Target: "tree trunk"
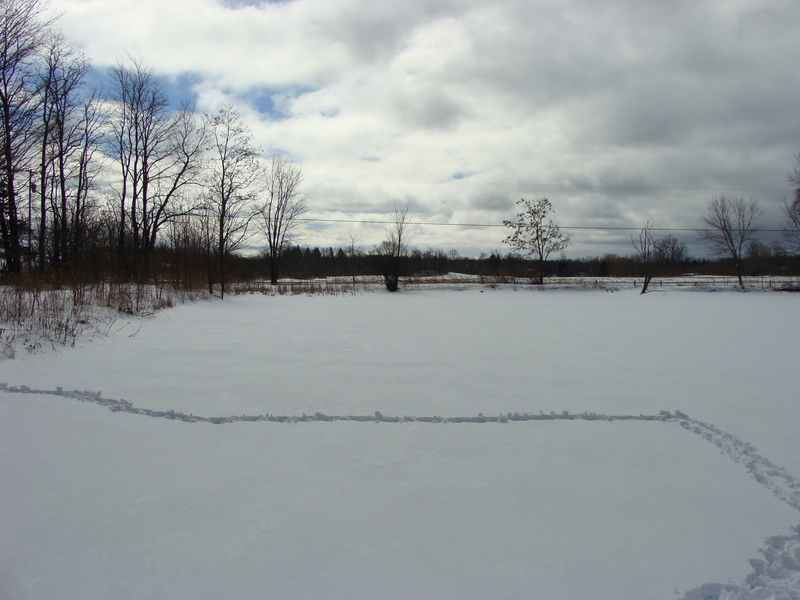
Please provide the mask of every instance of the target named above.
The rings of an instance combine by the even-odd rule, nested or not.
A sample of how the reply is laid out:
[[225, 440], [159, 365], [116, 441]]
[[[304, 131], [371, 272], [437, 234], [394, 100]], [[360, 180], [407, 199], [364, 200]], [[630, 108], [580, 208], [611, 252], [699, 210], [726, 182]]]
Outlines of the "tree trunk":
[[221, 249], [219, 253], [219, 270], [220, 292], [220, 298], [224, 299], [225, 290], [226, 284], [225, 261], [225, 256], [224, 249]]
[[274, 251], [270, 255], [270, 285], [274, 286], [277, 285], [279, 276], [279, 258]]
[[47, 197], [45, 189], [45, 174], [43, 169], [41, 174], [39, 194], [40, 206], [40, 217], [38, 259], [38, 269], [40, 273], [43, 273], [46, 267], [47, 221]]
[[649, 274], [644, 277], [644, 280], [642, 288], [640, 294], [645, 294], [648, 288], [650, 282], [652, 278]]
[[[9, 133], [7, 132], [4, 140], [3, 153], [2, 178], [6, 180], [2, 201], [5, 205], [0, 220], [0, 225], [2, 229], [4, 251], [7, 271], [11, 273], [20, 273], [22, 265], [21, 257], [22, 253], [21, 248], [20, 229], [17, 211], [17, 196], [14, 178], [15, 172], [12, 158], [12, 146]], [[7, 109], [4, 121], [7, 125], [10, 121], [10, 116]]]

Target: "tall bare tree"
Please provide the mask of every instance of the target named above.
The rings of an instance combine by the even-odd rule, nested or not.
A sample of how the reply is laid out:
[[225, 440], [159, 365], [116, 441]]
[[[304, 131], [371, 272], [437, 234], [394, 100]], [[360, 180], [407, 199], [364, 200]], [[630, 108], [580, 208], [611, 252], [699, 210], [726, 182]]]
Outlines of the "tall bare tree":
[[255, 214], [255, 201], [259, 191], [261, 172], [258, 149], [253, 145], [251, 133], [242, 123], [240, 114], [229, 105], [214, 114], [206, 114], [204, 118], [209, 140], [209, 159], [204, 181], [206, 214], [209, 230], [209, 244], [213, 243], [222, 297], [224, 298], [226, 283], [226, 269], [228, 257], [242, 245], [248, 236], [250, 223]]
[[378, 268], [387, 290], [393, 293], [399, 289], [399, 283], [402, 272], [403, 262], [409, 251], [410, 237], [409, 229], [411, 222], [408, 205], [403, 206], [395, 205], [391, 215], [391, 224], [386, 230], [386, 239], [376, 246], [374, 250], [378, 259]]
[[103, 116], [95, 95], [93, 94], [85, 98], [79, 117], [73, 128], [75, 140], [71, 147], [70, 175], [72, 183], [71, 204], [69, 218], [69, 251], [68, 258], [73, 265], [83, 266], [87, 250], [93, 243], [90, 238], [100, 225], [98, 213], [98, 204], [91, 194], [95, 187], [95, 179], [103, 168], [102, 160], [94, 159], [102, 143], [102, 134]]
[[799, 166], [794, 168], [793, 172], [790, 173], [788, 178], [790, 183], [794, 186], [794, 197], [792, 201], [784, 203], [784, 213], [787, 219], [787, 227], [784, 233], [785, 238], [793, 252], [800, 253], [800, 154], [797, 154], [796, 159]]
[[701, 238], [705, 240], [712, 253], [721, 256], [727, 256], [733, 261], [737, 275], [739, 286], [744, 287], [742, 276], [743, 260], [748, 244], [756, 239], [763, 226], [763, 211], [754, 199], [748, 201], [740, 197], [733, 198], [722, 194], [716, 196], [709, 202], [706, 215], [701, 218], [701, 228], [697, 230]]
[[301, 223], [301, 217], [308, 211], [306, 194], [301, 190], [302, 170], [300, 166], [286, 161], [277, 155], [273, 155], [270, 165], [265, 170], [265, 185], [263, 193], [264, 201], [258, 208], [259, 220], [259, 228], [266, 238], [269, 261], [271, 285], [276, 285], [279, 277], [280, 259], [288, 243]]
[[544, 282], [544, 270], [545, 262], [553, 252], [562, 252], [571, 244], [571, 236], [561, 233], [559, 227], [548, 217], [553, 211], [552, 203], [546, 198], [536, 201], [526, 200], [522, 198], [517, 203], [523, 210], [517, 214], [517, 221], [504, 221], [504, 225], [512, 229], [513, 233], [504, 240], [512, 249], [526, 255], [533, 257], [538, 266], [537, 283], [542, 286]]
[[787, 226], [784, 232], [784, 236], [792, 252], [796, 253], [800, 252], [800, 196], [790, 203], [786, 202], [783, 208], [787, 221]]
[[[57, 268], [64, 262], [77, 260], [80, 253], [76, 245], [84, 242], [88, 213], [88, 194], [99, 167], [99, 161], [93, 161], [100, 144], [101, 115], [94, 96], [85, 94], [82, 88], [89, 69], [89, 62], [85, 57], [74, 52], [61, 35], [53, 34], [48, 41], [42, 64], [40, 92], [41, 97], [39, 150], [37, 167], [38, 173], [39, 214], [38, 257], [40, 270], [45, 267], [48, 232], [51, 232], [51, 264]], [[51, 226], [48, 231], [48, 212], [51, 214]]]
[[640, 231], [638, 238], [631, 237], [631, 241], [641, 261], [643, 268], [643, 283], [640, 294], [646, 293], [653, 275], [653, 269], [657, 245], [657, 240], [654, 239], [653, 232], [653, 221], [647, 220]]
[[345, 253], [347, 260], [348, 269], [351, 277], [353, 286], [355, 286], [357, 282], [357, 277], [358, 261], [363, 253], [361, 236], [350, 229], [347, 233], [345, 244]]
[[112, 98], [114, 109], [111, 119], [112, 138], [111, 148], [121, 174], [116, 188], [119, 214], [118, 251], [123, 269], [128, 277], [136, 281], [147, 278], [150, 259], [159, 231], [169, 220], [189, 214], [194, 208], [185, 204], [185, 192], [187, 188], [199, 182], [204, 144], [203, 130], [199, 128], [193, 111], [187, 105], [176, 111], [171, 111], [166, 94], [151, 70], [144, 67], [140, 61], [131, 58], [127, 64], [118, 64], [112, 71]]
[[31, 179], [29, 163], [38, 134], [36, 124], [39, 105], [38, 84], [36, 73], [40, 53], [52, 21], [44, 18], [43, 13], [45, 6], [40, 0], [1, 0], [0, 5], [0, 238], [6, 270], [13, 273], [21, 272], [23, 264], [23, 230], [31, 225], [22, 215], [17, 177], [22, 174], [29, 183]]

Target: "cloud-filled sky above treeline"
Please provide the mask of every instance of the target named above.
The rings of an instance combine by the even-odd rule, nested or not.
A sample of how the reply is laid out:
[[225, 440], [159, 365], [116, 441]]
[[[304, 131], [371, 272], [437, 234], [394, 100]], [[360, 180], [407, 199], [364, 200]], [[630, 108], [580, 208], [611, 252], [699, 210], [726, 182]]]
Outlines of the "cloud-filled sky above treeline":
[[[194, 99], [198, 111], [213, 111], [227, 103], [235, 104], [267, 156], [277, 151], [302, 165], [312, 218], [360, 221], [386, 219], [394, 204], [408, 204], [417, 222], [498, 225], [516, 215], [518, 198], [550, 198], [557, 223], [574, 234], [570, 257], [633, 252], [629, 231], [603, 228], [639, 227], [650, 218], [657, 228], [690, 229], [697, 225], [711, 197], [720, 193], [760, 200], [771, 228], [783, 226], [780, 206], [792, 194], [787, 178], [800, 152], [800, 2], [785, 0], [600, 1], [596, 0], [292, 0], [273, 3], [251, 0], [51, 0], [67, 39], [88, 56], [99, 73], [132, 54], [168, 82], [173, 94]], [[414, 226], [412, 244], [475, 255], [497, 249], [505, 252], [503, 227]], [[382, 225], [330, 222], [311, 224], [302, 243], [314, 246], [343, 246], [351, 232], [369, 246], [384, 237]], [[696, 256], [706, 252], [692, 231], [673, 231]]]

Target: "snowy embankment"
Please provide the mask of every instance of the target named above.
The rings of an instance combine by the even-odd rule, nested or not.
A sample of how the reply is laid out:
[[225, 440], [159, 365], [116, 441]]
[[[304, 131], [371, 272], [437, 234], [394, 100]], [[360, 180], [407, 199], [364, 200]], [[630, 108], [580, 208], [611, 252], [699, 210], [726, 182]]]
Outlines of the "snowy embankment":
[[[797, 297], [779, 294], [655, 294], [467, 289], [321, 298], [243, 297], [176, 308], [148, 321], [132, 320], [127, 335], [51, 355], [26, 356], [0, 364], [0, 448], [0, 597], [12, 599], [53, 597], [294, 598], [521, 598], [765, 598], [798, 595], [798, 480], [798, 417], [791, 391], [800, 381], [793, 367]], [[761, 560], [755, 551], [769, 535]]]

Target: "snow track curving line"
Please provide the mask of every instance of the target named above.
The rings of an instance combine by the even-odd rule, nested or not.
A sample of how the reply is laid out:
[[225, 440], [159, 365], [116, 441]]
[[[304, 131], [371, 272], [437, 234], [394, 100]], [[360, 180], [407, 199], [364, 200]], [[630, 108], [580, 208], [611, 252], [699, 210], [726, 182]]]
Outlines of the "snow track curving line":
[[263, 421], [281, 423], [299, 423], [344, 421], [388, 423], [422, 422], [427, 423], [501, 423], [531, 421], [575, 420], [592, 421], [659, 421], [677, 424], [714, 445], [735, 462], [743, 465], [751, 476], [767, 488], [778, 498], [800, 511], [800, 481], [788, 474], [784, 468], [773, 463], [764, 457], [750, 444], [714, 426], [692, 418], [680, 411], [663, 411], [653, 415], [608, 415], [593, 413], [572, 414], [567, 411], [546, 413], [507, 413], [495, 416], [487, 415], [446, 417], [440, 416], [387, 416], [377, 411], [370, 415], [328, 415], [319, 412], [292, 416], [284, 415], [241, 415], [205, 417], [173, 410], [161, 411], [136, 407], [128, 400], [106, 398], [99, 392], [74, 390], [70, 391], [58, 387], [54, 390], [44, 390], [0, 383], [0, 392], [24, 394], [52, 395], [102, 405], [112, 411], [187, 422], [202, 422], [214, 424]]
[[[692, 418], [680, 411], [662, 411], [654, 415], [607, 415], [592, 413], [573, 414], [566, 411], [559, 413], [508, 413], [495, 416], [452, 417], [432, 416], [387, 416], [377, 411], [371, 415], [327, 415], [319, 412], [297, 416], [255, 415], [204, 417], [173, 410], [161, 411], [135, 407], [132, 402], [122, 399], [104, 398], [100, 392], [74, 390], [69, 392], [58, 386], [55, 390], [43, 390], [0, 383], [0, 392], [19, 394], [52, 395], [105, 406], [112, 411], [193, 423], [198, 422], [217, 424], [263, 421], [279, 423], [299, 423], [345, 421], [384, 423], [503, 423], [529, 421], [579, 420], [588, 421], [657, 421], [676, 424], [712, 444], [733, 461], [744, 466], [749, 475], [772, 492], [774, 496], [800, 511], [800, 481], [787, 473], [785, 469], [773, 463], [760, 454], [754, 446], [712, 425]], [[687, 592], [680, 600], [754, 600], [777, 598], [800, 599], [800, 524], [793, 534], [769, 537], [760, 551], [764, 558], [750, 560], [753, 570], [740, 585], [708, 583]]]

